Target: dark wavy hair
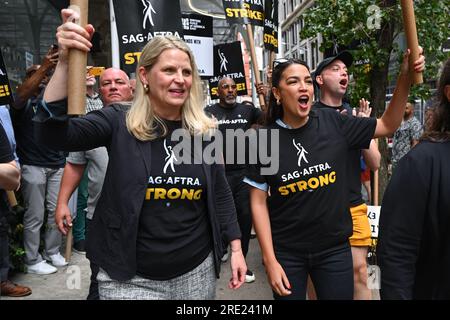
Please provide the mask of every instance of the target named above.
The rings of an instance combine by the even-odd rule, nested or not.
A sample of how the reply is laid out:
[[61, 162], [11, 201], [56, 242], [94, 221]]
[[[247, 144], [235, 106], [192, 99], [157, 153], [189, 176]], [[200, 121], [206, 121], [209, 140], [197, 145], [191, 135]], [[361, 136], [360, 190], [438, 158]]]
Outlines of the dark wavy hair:
[[434, 109], [430, 125], [428, 127], [421, 138], [421, 140], [426, 140], [438, 142], [449, 141], [450, 139], [450, 102], [447, 98], [445, 91], [445, 87], [450, 84], [450, 57], [445, 63], [442, 72], [438, 85], [437, 93], [436, 98], [436, 104], [433, 109]]
[[[302, 65], [306, 67], [309, 72], [310, 70], [306, 62], [298, 59], [278, 59], [280, 60], [275, 60], [273, 65], [272, 72], [272, 87], [279, 88], [280, 81], [284, 71], [292, 64], [298, 64]], [[277, 119], [282, 118], [283, 114], [283, 106], [276, 103], [276, 99], [272, 91], [270, 92], [269, 105], [265, 115], [264, 124], [266, 125], [273, 124]]]

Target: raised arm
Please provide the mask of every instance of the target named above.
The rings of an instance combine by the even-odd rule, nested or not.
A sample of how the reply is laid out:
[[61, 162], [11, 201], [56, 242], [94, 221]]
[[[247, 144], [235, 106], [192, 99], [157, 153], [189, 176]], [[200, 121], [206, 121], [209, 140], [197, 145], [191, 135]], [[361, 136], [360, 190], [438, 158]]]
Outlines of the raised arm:
[[67, 97], [68, 62], [68, 55], [69, 49], [75, 48], [84, 51], [89, 51], [92, 46], [90, 40], [94, 31], [93, 25], [88, 24], [85, 28], [71, 22], [79, 18], [79, 14], [70, 9], [62, 9], [61, 14], [63, 24], [58, 27], [56, 36], [57, 38], [59, 50], [59, 59], [54, 73], [46, 88], [44, 95], [44, 100], [48, 102], [58, 101]]
[[47, 53], [42, 62], [40, 66], [32, 66], [34, 67], [38, 67], [34, 73], [30, 76], [26, 78], [22, 84], [17, 88], [16, 98], [12, 107], [16, 109], [22, 109], [30, 98], [37, 93], [39, 93], [39, 87], [44, 79], [48, 76], [49, 72], [54, 68], [57, 63], [58, 57], [58, 52], [56, 48], [52, 46]]
[[[391, 136], [400, 125], [402, 120], [410, 89], [412, 79], [409, 73], [408, 58], [409, 60], [410, 50], [408, 49], [404, 56], [394, 93], [388, 106], [382, 117], [377, 120], [377, 124], [374, 136], [375, 138], [382, 137]], [[414, 72], [423, 72], [425, 64], [425, 59], [423, 55], [423, 49], [420, 48], [420, 58], [414, 62]]]

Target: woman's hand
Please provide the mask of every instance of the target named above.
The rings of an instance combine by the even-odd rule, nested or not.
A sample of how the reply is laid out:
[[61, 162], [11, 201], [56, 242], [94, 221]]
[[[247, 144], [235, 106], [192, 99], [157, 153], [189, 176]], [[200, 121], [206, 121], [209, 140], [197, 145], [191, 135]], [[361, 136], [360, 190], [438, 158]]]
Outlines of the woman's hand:
[[229, 289], [238, 289], [245, 281], [245, 277], [247, 270], [246, 262], [241, 249], [235, 249], [231, 248], [231, 257], [230, 262], [232, 277], [229, 282]]
[[67, 62], [69, 49], [76, 49], [88, 52], [92, 46], [90, 40], [94, 32], [94, 27], [90, 24], [84, 27], [77, 25], [79, 24], [74, 23], [79, 20], [80, 16], [77, 12], [71, 9], [63, 9], [61, 12], [61, 16], [63, 24], [58, 27], [57, 30], [56, 37], [58, 42], [59, 54], [59, 61]]
[[[425, 68], [425, 57], [423, 54], [423, 48], [419, 46], [419, 57], [414, 63], [414, 71], [418, 73], [422, 72]], [[403, 60], [401, 67], [401, 74], [408, 74], [410, 70], [409, 69], [409, 57], [411, 52], [408, 48], [404, 55]]]
[[277, 260], [269, 263], [265, 263], [266, 272], [268, 277], [269, 284], [271, 285], [272, 289], [277, 295], [282, 296], [286, 296], [291, 294], [291, 286], [287, 277], [282, 267]]

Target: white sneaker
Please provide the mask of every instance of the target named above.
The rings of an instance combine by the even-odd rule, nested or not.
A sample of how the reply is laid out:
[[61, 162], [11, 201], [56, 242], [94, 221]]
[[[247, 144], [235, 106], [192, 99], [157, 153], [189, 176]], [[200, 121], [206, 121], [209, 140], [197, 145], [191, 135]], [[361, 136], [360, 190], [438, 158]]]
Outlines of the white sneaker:
[[57, 268], [54, 267], [50, 265], [43, 260], [43, 261], [33, 265], [26, 265], [27, 269], [27, 273], [31, 273], [43, 275], [51, 274], [57, 272]]
[[62, 267], [68, 265], [68, 263], [62, 255], [58, 252], [57, 254], [51, 255], [49, 256], [47, 260], [51, 262], [53, 266], [58, 267]]
[[246, 283], [250, 283], [254, 282], [256, 278], [253, 272], [249, 270], [248, 269], [245, 277], [245, 281]]

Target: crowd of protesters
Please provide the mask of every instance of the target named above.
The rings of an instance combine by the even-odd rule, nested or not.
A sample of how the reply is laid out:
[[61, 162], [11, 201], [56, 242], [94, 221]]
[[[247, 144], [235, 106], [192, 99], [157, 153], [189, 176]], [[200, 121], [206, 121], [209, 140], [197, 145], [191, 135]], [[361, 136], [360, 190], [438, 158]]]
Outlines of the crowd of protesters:
[[[58, 45], [51, 48], [40, 66], [29, 68], [23, 82], [17, 89], [15, 103], [9, 109], [14, 129], [3, 120], [0, 130], [1, 194], [0, 247], [1, 295], [16, 297], [30, 295], [32, 290], [8, 280], [7, 217], [10, 208], [5, 190], [20, 190], [26, 210], [24, 216], [24, 242], [26, 271], [40, 275], [52, 274], [68, 263], [61, 254], [62, 235], [73, 229], [75, 250], [86, 255], [91, 265], [91, 283], [88, 299], [214, 299], [222, 262], [229, 256], [231, 270], [229, 289], [236, 289], [256, 279], [245, 263], [253, 223], [261, 249], [263, 262], [275, 300], [328, 299], [372, 299], [367, 284], [367, 253], [371, 240], [366, 204], [361, 194], [361, 172], [378, 169], [381, 157], [373, 138], [394, 136], [395, 170], [383, 202], [378, 250], [382, 272], [382, 299], [450, 299], [450, 282], [445, 275], [450, 263], [450, 251], [438, 245], [447, 241], [449, 203], [444, 194], [450, 183], [445, 161], [449, 152], [449, 60], [445, 66], [439, 84], [439, 101], [430, 115], [423, 136], [414, 114], [414, 103], [408, 101], [412, 73], [423, 71], [425, 63], [423, 53], [410, 69], [408, 49], [404, 56], [393, 97], [381, 119], [370, 118], [369, 102], [362, 98], [357, 108], [345, 102], [353, 56], [347, 51], [326, 59], [311, 73], [306, 63], [296, 59], [277, 59], [271, 67], [270, 84], [255, 84], [257, 91], [267, 97], [268, 107], [263, 112], [254, 106], [238, 102], [236, 84], [232, 78], [222, 78], [218, 83], [219, 102], [206, 108], [195, 58], [183, 40], [171, 36], [154, 38], [142, 50], [133, 85], [124, 71], [111, 68], [104, 70], [98, 82], [99, 93], [95, 93], [96, 79], [86, 69], [87, 115], [76, 117], [67, 115], [68, 53], [70, 49], [90, 50], [93, 27], [74, 24], [78, 14], [68, 8], [61, 12], [63, 21], [56, 34]], [[188, 153], [177, 153], [177, 143], [170, 138], [181, 131], [194, 140], [200, 136], [201, 145], [190, 144]], [[243, 164], [237, 160], [236, 136], [227, 134], [228, 130], [249, 132]], [[214, 162], [196, 162], [197, 156], [215, 147], [218, 131], [225, 141]], [[263, 174], [268, 165], [261, 157], [261, 149], [271, 150], [276, 146], [277, 173]], [[77, 211], [72, 213], [68, 201], [78, 187]], [[256, 163], [250, 163], [252, 151], [258, 155]], [[44, 240], [41, 244], [41, 230], [45, 221]]]

